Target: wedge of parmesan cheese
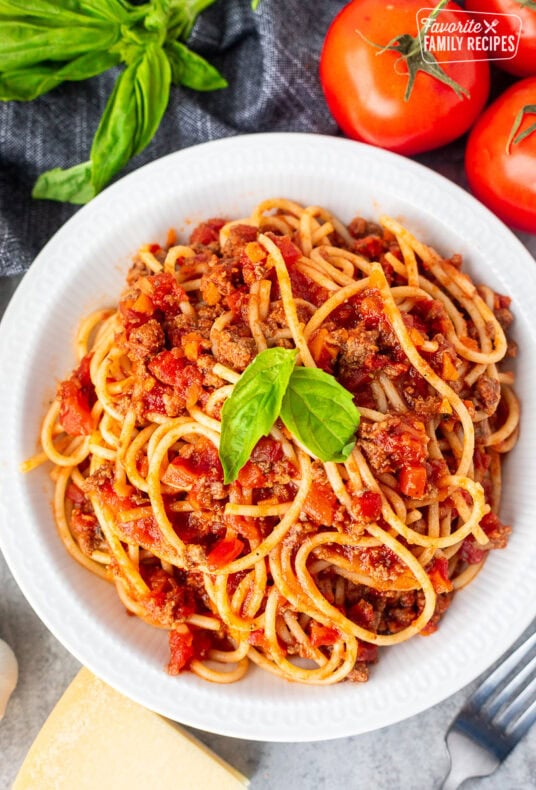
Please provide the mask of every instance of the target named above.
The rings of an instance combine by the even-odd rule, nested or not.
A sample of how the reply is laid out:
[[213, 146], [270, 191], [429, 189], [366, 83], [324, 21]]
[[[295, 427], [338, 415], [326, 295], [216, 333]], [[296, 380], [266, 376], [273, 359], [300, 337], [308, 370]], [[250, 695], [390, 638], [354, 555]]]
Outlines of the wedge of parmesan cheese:
[[91, 674], [87, 669], [82, 669], [62, 696], [31, 747], [13, 786], [13, 790], [103, 790], [146, 790], [155, 786], [160, 790], [238, 790], [248, 786], [247, 779], [177, 725], [127, 699]]

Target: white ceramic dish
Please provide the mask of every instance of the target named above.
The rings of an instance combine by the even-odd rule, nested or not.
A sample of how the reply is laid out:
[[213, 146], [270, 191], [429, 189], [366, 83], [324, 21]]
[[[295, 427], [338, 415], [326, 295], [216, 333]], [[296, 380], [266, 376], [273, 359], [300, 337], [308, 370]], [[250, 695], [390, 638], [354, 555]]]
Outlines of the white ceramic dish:
[[[324, 739], [360, 733], [391, 724], [433, 705], [467, 684], [507, 649], [536, 613], [536, 536], [533, 501], [525, 492], [535, 477], [536, 457], [530, 450], [536, 431], [535, 297], [536, 267], [530, 255], [506, 228], [463, 190], [414, 162], [355, 142], [309, 135], [265, 134], [221, 140], [176, 153], [138, 170], [106, 190], [65, 225], [38, 256], [9, 307], [0, 329], [0, 368], [3, 372], [0, 412], [1, 545], [9, 565], [27, 599], [50, 630], [83, 663], [118, 690], [159, 713], [198, 728], [247, 739], [293, 741]], [[493, 553], [477, 580], [457, 597], [436, 634], [383, 650], [368, 683], [319, 688], [287, 683], [260, 671], [252, 671], [241, 683], [218, 687], [189, 674], [173, 679], [166, 674], [167, 640], [163, 634], [126, 615], [113, 589], [81, 568], [66, 553], [56, 534], [51, 513], [51, 489], [45, 468], [26, 475], [19, 474], [18, 463], [35, 452], [40, 422], [56, 383], [74, 364], [73, 339], [78, 319], [92, 309], [116, 301], [132, 254], [141, 243], [162, 240], [171, 225], [186, 233], [198, 219], [214, 216], [244, 217], [260, 199], [282, 195], [305, 203], [326, 205], [346, 221], [358, 214], [373, 218], [385, 212], [402, 219], [419, 236], [448, 254], [461, 251], [472, 276], [513, 297], [519, 350], [517, 389], [523, 401], [522, 439], [506, 463], [502, 517], [515, 528], [507, 550]]]

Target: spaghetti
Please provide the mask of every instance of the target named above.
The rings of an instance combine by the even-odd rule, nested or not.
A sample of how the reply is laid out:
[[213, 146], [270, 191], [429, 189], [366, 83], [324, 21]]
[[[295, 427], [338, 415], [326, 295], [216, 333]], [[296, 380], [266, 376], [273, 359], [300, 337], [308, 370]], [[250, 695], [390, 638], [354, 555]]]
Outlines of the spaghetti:
[[[69, 553], [86, 568], [114, 584], [126, 610], [169, 633], [171, 674], [187, 669], [210, 681], [233, 682], [243, 676], [251, 662], [285, 679], [315, 684], [366, 680], [379, 648], [433, 632], [455, 593], [477, 574], [491, 549], [505, 546], [510, 529], [500, 522], [501, 456], [515, 445], [520, 415], [511, 372], [498, 368], [504, 357], [516, 355], [504, 332], [511, 322], [509, 299], [473, 282], [462, 271], [459, 255], [446, 260], [387, 216], [376, 226], [358, 218], [346, 226], [324, 209], [275, 198], [259, 204], [249, 218], [236, 221], [210, 220], [195, 228], [188, 244], [149, 245], [138, 252], [117, 309], [101, 310], [81, 322], [77, 343], [79, 365], [59, 390], [44, 420], [41, 435], [42, 452], [22, 465], [27, 471], [49, 458], [55, 483], [54, 511], [59, 533]], [[321, 368], [352, 393], [362, 416], [354, 448], [345, 463], [321, 462], [278, 420], [257, 444], [234, 482], [225, 484], [218, 454], [222, 407], [245, 369], [261, 351], [276, 346], [298, 350], [298, 365]]]

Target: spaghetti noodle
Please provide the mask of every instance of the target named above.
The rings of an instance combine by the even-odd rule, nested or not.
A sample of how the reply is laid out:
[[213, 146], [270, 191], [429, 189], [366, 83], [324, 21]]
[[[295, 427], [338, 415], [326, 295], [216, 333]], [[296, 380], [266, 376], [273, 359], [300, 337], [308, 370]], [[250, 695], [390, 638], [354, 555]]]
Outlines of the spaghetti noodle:
[[[503, 333], [510, 323], [509, 299], [475, 284], [462, 271], [459, 255], [446, 260], [390, 217], [375, 226], [359, 218], [346, 226], [324, 209], [279, 199], [262, 202], [246, 220], [210, 220], [196, 227], [188, 244], [147, 245], [136, 257], [117, 309], [101, 310], [82, 321], [77, 342], [79, 366], [61, 385], [42, 426], [42, 452], [22, 465], [27, 471], [49, 458], [55, 483], [54, 512], [60, 535], [71, 555], [89, 570], [113, 583], [126, 610], [169, 633], [171, 674], [187, 669], [210, 681], [231, 682], [242, 677], [251, 662], [285, 679], [315, 684], [365, 679], [379, 648], [433, 632], [455, 593], [477, 574], [491, 549], [505, 546], [510, 529], [500, 522], [501, 456], [514, 446], [520, 420], [512, 373], [498, 368], [504, 358], [516, 352]], [[321, 368], [352, 393], [362, 416], [354, 448], [344, 463], [321, 462], [278, 420], [256, 446], [234, 482], [225, 484], [218, 454], [222, 408], [241, 375], [260, 352], [275, 346], [298, 350], [298, 365]]]

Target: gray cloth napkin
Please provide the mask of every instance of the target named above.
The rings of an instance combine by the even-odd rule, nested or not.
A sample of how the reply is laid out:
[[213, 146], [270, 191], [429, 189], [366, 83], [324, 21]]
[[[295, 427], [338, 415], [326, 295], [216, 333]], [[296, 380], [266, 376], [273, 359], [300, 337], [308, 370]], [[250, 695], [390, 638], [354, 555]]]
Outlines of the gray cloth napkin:
[[[219, 68], [229, 82], [227, 89], [210, 93], [199, 93], [178, 87], [172, 89], [170, 104], [158, 132], [148, 147], [127, 166], [121, 175], [168, 153], [202, 142], [235, 134], [270, 131], [303, 131], [336, 134], [337, 128], [326, 107], [318, 77], [318, 60], [323, 38], [331, 20], [344, 4], [343, 0], [324, 0], [320, 3], [297, 0], [262, 0], [257, 12], [251, 11], [250, 0], [219, 0], [198, 18], [189, 41], [190, 46]], [[67, 83], [31, 102], [0, 102], [0, 275], [13, 275], [23, 272], [53, 233], [77, 210], [75, 206], [30, 198], [32, 186], [40, 173], [53, 167], [68, 167], [87, 159], [92, 139], [115, 79], [115, 69], [91, 80], [79, 83]]]

